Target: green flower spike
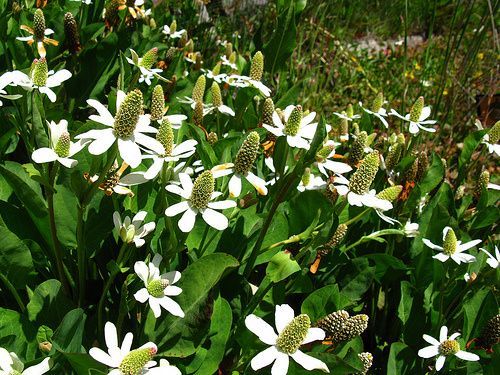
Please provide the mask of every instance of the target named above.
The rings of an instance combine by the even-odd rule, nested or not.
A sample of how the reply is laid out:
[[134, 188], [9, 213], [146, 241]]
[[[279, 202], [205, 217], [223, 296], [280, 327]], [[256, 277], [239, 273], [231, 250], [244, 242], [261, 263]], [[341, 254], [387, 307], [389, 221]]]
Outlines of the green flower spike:
[[165, 57], [165, 61], [168, 63], [170, 63], [175, 57], [178, 51], [179, 50], [175, 47], [170, 47], [167, 51]]
[[237, 56], [235, 51], [233, 51], [230, 55], [228, 59], [231, 64], [236, 64], [236, 60]]
[[385, 189], [380, 192], [375, 196], [379, 198], [386, 200], [390, 202], [394, 202], [399, 196], [403, 190], [403, 186], [401, 185], [395, 185], [397, 186], [392, 186]]
[[192, 93], [192, 97], [193, 101], [197, 102], [199, 101], [203, 102], [204, 95], [206, 86], [206, 79], [204, 75], [200, 75], [197, 80], [194, 86]]
[[37, 8], [34, 15], [33, 26], [34, 36], [36, 40], [40, 41], [44, 39], [45, 37], [45, 33], [46, 27], [45, 18], [42, 9]]
[[325, 256], [329, 252], [335, 248], [341, 243], [345, 236], [347, 232], [348, 226], [344, 224], [339, 224], [337, 228], [334, 233], [330, 239], [319, 252], [321, 256]]
[[424, 105], [424, 100], [423, 96], [420, 96], [416, 101], [411, 108], [410, 113], [410, 121], [413, 122], [418, 122], [420, 118]]
[[35, 85], [39, 87], [42, 87], [46, 85], [48, 74], [48, 69], [47, 62], [45, 57], [42, 57], [42, 58], [34, 60], [31, 69], [31, 74], [32, 80]]
[[379, 92], [373, 101], [371, 111], [375, 113], [379, 113], [378, 112], [382, 107], [384, 101], [384, 97], [382, 92]]
[[371, 153], [367, 155], [351, 178], [349, 185], [349, 190], [357, 194], [362, 195], [367, 193], [378, 171], [380, 161], [379, 160], [379, 152], [376, 150]]
[[203, 127], [203, 105], [202, 101], [196, 101], [194, 110], [193, 115], [193, 122], [196, 126], [201, 127]]
[[168, 280], [164, 279], [156, 279], [150, 282], [149, 282], [146, 289], [150, 295], [156, 298], [160, 298], [164, 296], [164, 292], [165, 288], [169, 285]]
[[212, 99], [212, 103], [215, 107], [219, 107], [223, 105], [221, 91], [219, 86], [215, 80], [212, 84], [211, 89]]
[[404, 135], [403, 134], [399, 134], [396, 139], [396, 142], [391, 145], [387, 154], [387, 156], [385, 160], [386, 167], [388, 170], [392, 170], [397, 164], [400, 160], [402, 153], [404, 149], [405, 141]]
[[64, 16], [64, 29], [66, 40], [66, 46], [70, 52], [70, 53], [74, 54], [80, 51], [81, 48], [80, 43], [80, 39], [78, 31], [78, 26], [76, 21], [74, 17], [71, 12], [67, 12]]
[[353, 142], [350, 149], [349, 154], [349, 162], [354, 165], [356, 164], [362, 159], [365, 152], [364, 150], [366, 146], [368, 138], [368, 135], [366, 131], [361, 131], [357, 136]]
[[143, 96], [141, 90], [135, 89], [127, 94], [120, 107], [115, 117], [114, 128], [116, 135], [122, 138], [128, 138], [134, 133], [139, 117], [142, 112]]
[[218, 141], [218, 137], [216, 133], [214, 132], [210, 132], [207, 137], [207, 141], [212, 145], [216, 143]]
[[493, 126], [488, 132], [488, 136], [489, 138], [488, 142], [491, 144], [497, 144], [500, 139], [500, 121], [497, 121]]
[[60, 136], [55, 146], [54, 150], [59, 157], [65, 158], [69, 156], [71, 143], [70, 140], [70, 136], [68, 132], [63, 132]]
[[486, 349], [490, 351], [492, 346], [500, 342], [500, 313], [489, 320], [482, 330], [480, 336], [477, 341], [477, 345]]
[[254, 55], [252, 59], [250, 71], [250, 78], [256, 81], [260, 81], [262, 77], [263, 73], [264, 63], [264, 57], [261, 51], [257, 51]]
[[156, 353], [156, 348], [143, 348], [130, 351], [125, 357], [120, 364], [119, 369], [123, 375], [137, 375], [141, 374], [144, 367], [153, 357]]
[[190, 198], [190, 202], [193, 207], [197, 209], [205, 209], [210, 200], [215, 188], [215, 181], [213, 175], [211, 171], [205, 171], [199, 175], [194, 182], [192, 192]]
[[346, 109], [345, 113], [349, 118], [353, 118], [354, 116], [354, 112], [353, 107], [351, 103], [349, 103]]
[[153, 90], [151, 101], [151, 120], [156, 121], [162, 119], [163, 115], [165, 111], [165, 106], [164, 91], [161, 85], [156, 85]]
[[173, 20], [170, 25], [170, 34], [172, 34], [176, 32], [177, 28], [177, 24], [176, 20]]
[[423, 177], [427, 171], [429, 164], [428, 157], [425, 151], [421, 151], [418, 157], [418, 167], [416, 175], [416, 181], [420, 181]]
[[296, 136], [300, 128], [301, 120], [302, 122], [303, 113], [302, 106], [300, 105], [296, 105], [298, 106], [295, 106], [290, 115], [284, 127], [284, 134], [292, 136]]
[[262, 122], [263, 124], [272, 125], [273, 121], [272, 117], [275, 109], [273, 100], [270, 98], [266, 98], [263, 104], [262, 115]]
[[316, 157], [316, 161], [319, 162], [324, 162], [331, 153], [332, 153], [335, 148], [336, 147], [332, 144], [327, 144], [329, 145], [324, 146], [317, 152]]
[[311, 173], [311, 169], [309, 168], [305, 168], [304, 172], [302, 176], [301, 180], [304, 186], [305, 186], [309, 185], [310, 181]]
[[142, 57], [140, 61], [139, 66], [143, 67], [144, 68], [149, 69], [156, 63], [158, 54], [158, 48], [154, 47], [145, 53]]
[[453, 255], [456, 251], [457, 247], [457, 238], [455, 233], [453, 229], [449, 228], [445, 236], [443, 244], [443, 253], [449, 256]]
[[369, 352], [363, 352], [359, 354], [358, 355], [359, 360], [360, 359], [363, 364], [363, 371], [356, 374], [360, 375], [364, 375], [367, 374], [373, 363], [373, 355]]
[[368, 316], [364, 314], [361, 314], [350, 317], [347, 311], [341, 310], [330, 314], [318, 321], [317, 326], [323, 329], [333, 342], [338, 343], [345, 341], [348, 341], [364, 332], [368, 325]]
[[479, 179], [475, 187], [474, 192], [475, 197], [478, 198], [480, 197], [483, 191], [483, 190], [487, 189], [488, 184], [490, 180], [490, 173], [486, 170], [484, 170], [480, 175]]
[[260, 138], [258, 132], [252, 131], [247, 137], [240, 148], [236, 156], [234, 164], [234, 168], [235, 172], [241, 175], [245, 175], [252, 167], [257, 157], [260, 146]]
[[225, 46], [225, 54], [226, 58], [229, 58], [233, 53], [233, 46], [231, 42], [227, 42]]
[[294, 318], [283, 330], [279, 335], [276, 341], [276, 347], [282, 352], [288, 354], [292, 354], [296, 352], [299, 348], [304, 340], [311, 325], [310, 318], [305, 314], [301, 314]]
[[173, 149], [174, 143], [174, 135], [171, 123], [166, 117], [162, 122], [158, 130], [156, 137], [157, 141], [161, 143], [165, 150], [165, 156], [170, 156]]
[[220, 74], [221, 66], [221, 62], [220, 62], [216, 63], [216, 64], [212, 70], [213, 75], [215, 76]]

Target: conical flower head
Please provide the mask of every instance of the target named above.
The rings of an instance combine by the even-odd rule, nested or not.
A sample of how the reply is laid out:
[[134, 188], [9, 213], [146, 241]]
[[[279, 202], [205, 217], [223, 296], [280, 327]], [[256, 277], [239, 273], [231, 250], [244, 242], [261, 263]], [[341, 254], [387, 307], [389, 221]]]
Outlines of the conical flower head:
[[417, 174], [418, 170], [418, 158], [415, 158], [415, 159], [409, 168], [406, 170], [405, 175], [405, 180], [408, 181], [415, 181], [416, 179]]
[[190, 198], [190, 202], [193, 207], [197, 209], [206, 209], [207, 205], [210, 200], [215, 188], [215, 181], [213, 175], [211, 171], [204, 171], [195, 180]]
[[459, 351], [460, 351], [460, 344], [455, 340], [444, 340], [439, 346], [439, 353], [442, 355], [447, 356], [455, 354]]
[[123, 375], [138, 375], [142, 373], [142, 371], [146, 365], [153, 357], [156, 353], [156, 348], [143, 348], [130, 351], [125, 357], [119, 365], [119, 369]]
[[203, 126], [203, 104], [201, 100], [195, 102], [195, 107], [193, 113], [193, 122], [196, 126], [201, 127]]
[[250, 78], [256, 81], [260, 81], [262, 77], [264, 66], [264, 57], [261, 51], [257, 51], [254, 55], [252, 59], [250, 71]]
[[172, 34], [176, 32], [177, 28], [177, 24], [176, 20], [173, 20], [170, 25], [170, 33]]
[[350, 148], [349, 153], [349, 160], [351, 164], [357, 164], [363, 157], [365, 148], [367, 145], [368, 135], [366, 131], [361, 131], [356, 137]]
[[489, 139], [489, 143], [492, 144], [497, 144], [500, 139], [500, 121], [497, 121], [489, 131], [488, 133]]
[[301, 180], [304, 186], [305, 186], [309, 185], [311, 177], [311, 169], [309, 168], [305, 168], [304, 172], [302, 176]]
[[245, 175], [252, 167], [257, 157], [260, 145], [260, 138], [258, 132], [252, 131], [247, 137], [240, 148], [236, 156], [234, 167], [235, 172], [241, 175]]
[[371, 153], [367, 155], [351, 178], [349, 185], [349, 189], [356, 194], [365, 194], [369, 189], [378, 171], [380, 161], [379, 160], [379, 154], [377, 150], [376, 150]]
[[54, 148], [54, 150], [58, 156], [64, 158], [69, 156], [71, 143], [70, 140], [70, 136], [68, 132], [63, 132], [60, 136]]
[[300, 105], [296, 105], [298, 106], [295, 106], [290, 115], [287, 122], [286, 123], [284, 129], [284, 134], [292, 136], [296, 136], [300, 128], [301, 120], [302, 122], [303, 113], [302, 106]]
[[386, 200], [390, 202], [394, 201], [398, 198], [401, 193], [403, 189], [403, 185], [395, 185], [397, 186], [392, 186], [385, 189], [380, 192], [376, 195], [378, 198]]
[[474, 193], [475, 198], [479, 198], [484, 190], [487, 189], [488, 184], [490, 180], [490, 175], [489, 171], [485, 170], [480, 174], [480, 175], [478, 180], [475, 186]]
[[338, 246], [345, 236], [348, 228], [349, 227], [345, 224], [339, 224], [336, 230], [331, 238], [327, 244], [327, 246], [331, 248], [336, 248], [334, 247]]
[[234, 51], [229, 55], [228, 59], [231, 64], [236, 64], [237, 55], [235, 51]]
[[156, 298], [160, 298], [164, 296], [164, 291], [166, 287], [167, 287], [169, 283], [168, 280], [164, 279], [155, 279], [148, 283], [148, 284], [146, 289], [150, 295]]
[[147, 51], [142, 57], [140, 61], [139, 66], [144, 67], [142, 68], [150, 69], [157, 60], [158, 52], [158, 48], [154, 47]]
[[161, 85], [156, 85], [153, 90], [151, 101], [151, 120], [155, 121], [162, 119], [165, 110], [165, 106], [164, 91]]
[[427, 171], [429, 164], [428, 157], [425, 151], [421, 151], [418, 157], [418, 167], [416, 175], [416, 180], [419, 181], [422, 179]]
[[483, 329], [479, 338], [478, 339], [478, 345], [484, 348], [489, 349], [494, 345], [500, 342], [500, 313], [489, 320], [486, 325]]
[[214, 132], [210, 132], [207, 136], [207, 140], [211, 145], [215, 144], [218, 140], [218, 137], [216, 133]]
[[371, 111], [375, 113], [379, 113], [378, 112], [382, 107], [384, 101], [384, 97], [382, 92], [379, 92], [373, 101]]
[[351, 103], [349, 103], [346, 109], [346, 114], [349, 118], [353, 118], [354, 116], [354, 111], [353, 107]]
[[349, 313], [344, 310], [340, 310], [335, 312], [331, 313], [318, 321], [317, 326], [325, 331], [325, 332], [328, 337], [332, 337], [336, 332], [340, 332], [343, 328], [345, 323], [349, 318]]
[[34, 36], [37, 41], [42, 41], [45, 37], [45, 31], [46, 27], [45, 18], [42, 9], [38, 8], [35, 12], [34, 16], [33, 25]]
[[275, 109], [273, 100], [270, 98], [266, 98], [263, 103], [262, 114], [262, 122], [263, 124], [272, 125], [273, 121], [272, 117]]
[[106, 4], [105, 6], [105, 10], [104, 15], [105, 21], [108, 28], [118, 23], [120, 19], [119, 16], [119, 9], [122, 5], [120, 0], [109, 0]]
[[225, 55], [228, 59], [229, 57], [233, 52], [233, 46], [231, 42], [227, 42], [225, 45]]
[[368, 325], [368, 316], [364, 314], [360, 314], [349, 318], [344, 321], [341, 329], [337, 331], [332, 332], [331, 339], [336, 343], [350, 340], [359, 335], [365, 331]]
[[64, 29], [66, 41], [66, 46], [72, 55], [76, 53], [81, 49], [77, 23], [74, 17], [71, 12], [67, 12], [64, 16]]
[[206, 79], [204, 75], [200, 75], [197, 80], [194, 86], [192, 93], [192, 97], [193, 101], [197, 102], [199, 101], [203, 102], [203, 99], [205, 91], [206, 83]]
[[446, 233], [443, 244], [443, 253], [449, 256], [453, 255], [456, 251], [457, 247], [457, 241], [456, 234], [450, 227]]
[[339, 128], [340, 136], [348, 136], [349, 132], [349, 127], [348, 120], [345, 118], [339, 118]]
[[316, 157], [316, 161], [319, 162], [324, 162], [333, 151], [334, 151], [335, 147], [333, 144], [328, 144], [324, 146], [317, 152]]
[[214, 66], [212, 70], [212, 74], [215, 76], [220, 74], [221, 66], [222, 65], [220, 61], [218, 62], [217, 62], [215, 66]]
[[423, 96], [420, 96], [416, 101], [411, 108], [410, 113], [410, 121], [414, 122], [418, 122], [420, 118], [424, 105], [424, 100]]
[[401, 143], [397, 142], [392, 145], [391, 146], [389, 150], [385, 159], [385, 163], [387, 170], [391, 170], [397, 165], [400, 160], [404, 146]]
[[212, 103], [215, 107], [219, 107], [223, 105], [221, 91], [219, 86], [215, 80], [212, 84], [211, 89], [212, 99]]
[[170, 122], [167, 118], [164, 118], [158, 130], [156, 137], [157, 141], [161, 143], [164, 148], [165, 152], [165, 156], [170, 156], [172, 152], [174, 144], [174, 135], [172, 126]]
[[116, 135], [122, 138], [128, 138], [134, 133], [139, 117], [142, 112], [143, 96], [141, 90], [135, 89], [127, 94], [115, 116], [114, 129]]
[[363, 352], [359, 354], [358, 355], [359, 360], [360, 359], [363, 364], [363, 371], [359, 373], [357, 374], [359, 375], [363, 375], [367, 374], [373, 363], [373, 355], [369, 352]]
[[167, 51], [165, 57], [165, 61], [168, 63], [170, 63], [175, 57], [177, 53], [178, 49], [175, 47], [170, 47]]
[[311, 322], [309, 317], [305, 314], [301, 314], [294, 318], [283, 330], [279, 335], [276, 341], [276, 347], [282, 352], [288, 354], [292, 354], [296, 352], [299, 348], [307, 335], [308, 330], [311, 326]]
[[34, 84], [39, 87], [42, 87], [46, 85], [48, 74], [48, 69], [47, 62], [45, 57], [42, 57], [42, 58], [34, 60], [31, 69], [31, 77]]

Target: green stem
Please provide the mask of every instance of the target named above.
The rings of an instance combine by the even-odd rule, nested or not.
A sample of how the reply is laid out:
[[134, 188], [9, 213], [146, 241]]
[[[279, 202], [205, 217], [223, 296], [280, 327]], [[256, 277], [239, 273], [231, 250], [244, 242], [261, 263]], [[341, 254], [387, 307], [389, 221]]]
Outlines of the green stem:
[[20, 296], [15, 288], [10, 282], [3, 274], [4, 273], [0, 273], [0, 279], [11, 293], [19, 306], [21, 312], [24, 312], [26, 309], [24, 304]]
[[57, 173], [58, 167], [58, 162], [54, 162], [54, 163], [49, 174], [49, 188], [47, 191], [47, 198], [49, 214], [49, 220], [51, 236], [58, 275], [58, 277], [61, 282], [65, 294], [68, 295], [70, 294], [69, 286], [65, 276], [62, 252], [59, 241], [57, 235], [57, 229], [55, 219], [54, 203], [53, 199], [54, 191], [54, 184]]
[[364, 216], [365, 216], [367, 212], [371, 209], [367, 208], [359, 214], [353, 218], [352, 218], [342, 224], [349, 226], [347, 225], [349, 225], [355, 222], [360, 219]]

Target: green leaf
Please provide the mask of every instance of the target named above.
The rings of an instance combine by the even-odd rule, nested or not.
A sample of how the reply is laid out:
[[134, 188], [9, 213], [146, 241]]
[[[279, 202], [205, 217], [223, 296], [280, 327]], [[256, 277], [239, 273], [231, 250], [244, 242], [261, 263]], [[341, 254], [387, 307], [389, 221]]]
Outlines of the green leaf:
[[76, 239], [77, 215], [78, 200], [71, 190], [62, 185], [58, 185], [55, 190], [54, 199], [54, 208], [58, 239], [63, 245], [72, 248], [76, 248], [77, 244]]
[[53, 327], [58, 326], [67, 312], [71, 309], [72, 303], [67, 297], [63, 295], [61, 284], [58, 280], [50, 279], [39, 285], [34, 291], [30, 301], [27, 306], [27, 310], [30, 321], [37, 322], [37, 324], [45, 324]]
[[342, 294], [354, 301], [359, 300], [362, 296], [369, 288], [373, 281], [375, 276], [375, 267], [370, 267], [362, 261], [367, 259], [360, 258], [352, 260], [352, 264], [356, 270], [355, 275], [342, 289]]
[[400, 287], [401, 293], [401, 297], [398, 308], [397, 313], [398, 317], [403, 325], [405, 325], [409, 319], [412, 307], [413, 301], [412, 292], [412, 288], [411, 284], [407, 281], [402, 281]]
[[31, 254], [28, 248], [14, 233], [10, 232], [7, 228], [0, 225], [0, 236], [1, 240], [0, 251], [0, 271], [10, 282], [16, 289], [21, 289], [26, 286], [29, 276], [34, 270]]
[[37, 330], [33, 324], [27, 320], [25, 316], [21, 316], [18, 312], [11, 310], [0, 308], [0, 346], [8, 350], [16, 353], [22, 360], [33, 360], [36, 356], [38, 352], [38, 344], [36, 340]]
[[352, 304], [352, 301], [344, 295], [339, 292], [339, 287], [336, 283], [335, 285], [328, 285], [316, 290], [306, 297], [301, 307], [301, 312], [308, 315], [313, 323], [329, 314], [338, 310], [344, 309]]
[[87, 354], [71, 353], [63, 353], [64, 356], [68, 361], [77, 375], [87, 375], [108, 374], [109, 372], [106, 366], [96, 361], [91, 357]]
[[291, 259], [291, 253], [280, 251], [272, 257], [267, 266], [266, 271], [267, 276], [275, 283], [283, 280], [301, 269], [299, 265], [296, 261]]
[[210, 341], [210, 346], [204, 358], [201, 366], [196, 373], [197, 375], [211, 374], [216, 373], [224, 356], [226, 344], [230, 335], [232, 323], [232, 312], [229, 303], [220, 296], [215, 302], [208, 336]]
[[387, 374], [416, 374], [414, 366], [416, 357], [414, 352], [406, 345], [400, 342], [395, 342], [391, 344], [387, 366]]
[[463, 146], [462, 150], [458, 159], [458, 167], [459, 175], [457, 181], [459, 184], [462, 179], [466, 177], [467, 166], [470, 165], [472, 155], [474, 151], [480, 143], [486, 131], [477, 131], [470, 134], [465, 138], [463, 142]]
[[464, 320], [464, 324], [462, 336], [465, 340], [469, 340], [480, 335], [482, 329], [486, 324], [489, 319], [498, 314], [498, 303], [493, 293], [488, 289], [481, 289], [473, 294], [471, 298], [463, 302]]
[[200, 341], [202, 334], [201, 325], [209, 318], [204, 315], [203, 304], [206, 300], [210, 291], [221, 279], [225, 272], [238, 266], [238, 261], [230, 255], [219, 253], [214, 253], [201, 258], [187, 267], [177, 285], [182, 289], [182, 293], [174, 299], [179, 303], [185, 314], [183, 319], [163, 312], [167, 317], [156, 320], [151, 312], [147, 316], [144, 332], [149, 339], [157, 344], [161, 355], [176, 357], [180, 356], [184, 357], [193, 354], [196, 349], [196, 343]]
[[61, 323], [54, 333], [52, 341], [57, 350], [63, 352], [70, 352], [74, 353], [83, 352], [82, 344], [86, 315], [82, 309], [78, 308], [71, 311], [66, 314]]

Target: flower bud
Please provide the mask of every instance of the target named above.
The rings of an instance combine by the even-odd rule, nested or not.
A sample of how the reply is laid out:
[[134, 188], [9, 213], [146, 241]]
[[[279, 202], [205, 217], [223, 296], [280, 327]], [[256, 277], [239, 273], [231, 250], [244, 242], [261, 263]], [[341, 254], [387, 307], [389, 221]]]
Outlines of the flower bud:
[[139, 66], [144, 68], [149, 69], [154, 65], [157, 60], [158, 52], [158, 48], [154, 47], [147, 51], [142, 57], [139, 63]]
[[52, 347], [52, 343], [48, 341], [42, 341], [44, 342], [40, 342], [38, 346], [40, 351], [42, 351], [44, 353], [49, 353], [51, 351]]
[[268, 125], [272, 125], [273, 121], [272, 117], [275, 109], [274, 108], [274, 103], [272, 99], [270, 98], [266, 98], [263, 103], [262, 116], [262, 123]]
[[234, 169], [237, 174], [244, 175], [251, 169], [257, 157], [260, 146], [260, 138], [258, 132], [252, 131], [247, 137], [240, 148], [236, 156], [234, 164]]
[[410, 113], [410, 121], [413, 122], [418, 122], [420, 118], [424, 105], [424, 100], [423, 96], [420, 96], [416, 101], [411, 108]]
[[349, 151], [349, 162], [353, 165], [355, 165], [363, 158], [364, 152], [365, 154], [364, 150], [367, 145], [366, 143], [367, 143], [368, 136], [366, 131], [361, 131], [357, 136], [353, 142]]
[[256, 81], [260, 81], [262, 77], [264, 66], [264, 57], [261, 51], [257, 51], [254, 55], [251, 62], [250, 74], [250, 78]]
[[202, 56], [200, 52], [196, 52], [195, 55], [195, 59], [194, 70], [200, 70], [203, 63], [202, 58]]
[[208, 203], [210, 200], [215, 188], [215, 181], [213, 175], [211, 171], [204, 171], [195, 180], [190, 198], [190, 202], [193, 207], [197, 209], [202, 209], [206, 208]]
[[301, 105], [296, 105], [298, 106], [295, 106], [290, 115], [284, 127], [284, 133], [287, 135], [294, 136], [298, 133], [302, 119], [303, 114], [302, 107]]
[[212, 103], [215, 107], [219, 107], [223, 105], [221, 91], [219, 86], [215, 80], [212, 84], [211, 89], [212, 99]]
[[172, 152], [174, 143], [174, 135], [172, 127], [170, 121], [166, 118], [164, 118], [159, 128], [156, 136], [156, 140], [161, 143], [164, 148], [165, 152], [165, 156], [170, 156]]
[[63, 132], [60, 136], [55, 146], [54, 150], [59, 157], [65, 158], [69, 156], [70, 150], [71, 141], [70, 140], [70, 136], [68, 132]]
[[343, 118], [339, 118], [339, 124], [340, 141], [342, 142], [346, 142], [349, 138], [349, 124], [347, 119]]
[[278, 337], [276, 341], [276, 346], [278, 349], [280, 351], [287, 354], [292, 354], [296, 352], [299, 348], [306, 337], [311, 324], [310, 318], [305, 314], [301, 314], [294, 318], [281, 332]]
[[378, 193], [376, 196], [377, 197], [381, 199], [386, 200], [390, 202], [394, 202], [399, 196], [403, 190], [403, 186], [401, 185], [395, 185], [397, 186], [392, 186], [385, 189]]
[[203, 102], [206, 84], [206, 78], [204, 75], [200, 75], [197, 80], [194, 86], [192, 93], [192, 97], [193, 101], [197, 102], [199, 101]]
[[66, 46], [71, 54], [75, 54], [81, 50], [80, 39], [78, 31], [78, 26], [76, 21], [74, 17], [71, 12], [67, 12], [64, 17], [64, 29], [66, 41]]
[[122, 225], [119, 231], [119, 235], [121, 239], [124, 243], [132, 243], [135, 235], [135, 227], [132, 223], [126, 227]]
[[35, 86], [42, 87], [46, 85], [48, 74], [48, 69], [47, 62], [45, 57], [41, 57], [40, 59], [35, 59], [33, 62], [31, 69], [31, 74], [32, 80]]
[[164, 92], [162, 86], [158, 84], [154, 87], [151, 100], [151, 120], [154, 121], [161, 120], [165, 111], [165, 105]]
[[380, 161], [379, 158], [379, 154], [376, 150], [371, 153], [367, 155], [361, 163], [359, 167], [354, 173], [351, 178], [349, 184], [349, 190], [355, 193], [361, 195], [367, 193], [378, 171]]
[[135, 89], [127, 94], [115, 116], [114, 126], [114, 130], [117, 136], [124, 138], [130, 137], [134, 133], [139, 117], [142, 112], [143, 96], [141, 90]]

